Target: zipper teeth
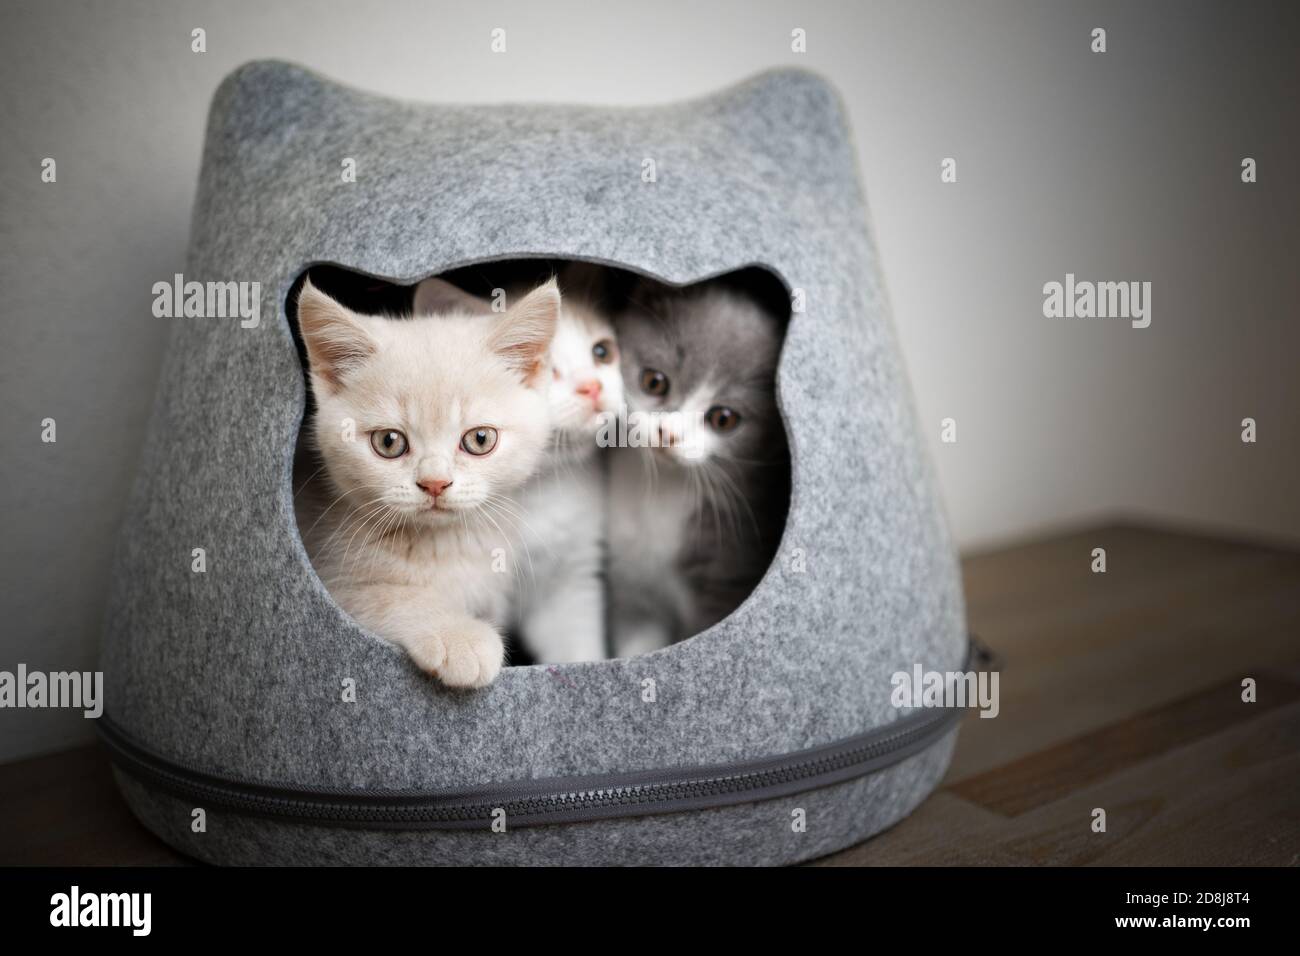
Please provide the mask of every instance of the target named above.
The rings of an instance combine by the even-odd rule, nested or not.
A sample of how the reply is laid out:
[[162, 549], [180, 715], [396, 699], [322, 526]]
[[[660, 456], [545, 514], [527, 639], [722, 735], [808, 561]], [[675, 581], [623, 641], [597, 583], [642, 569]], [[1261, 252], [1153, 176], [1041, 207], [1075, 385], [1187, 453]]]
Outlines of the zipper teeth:
[[115, 753], [134, 775], [150, 779], [170, 791], [248, 812], [324, 821], [384, 824], [462, 824], [490, 820], [494, 810], [504, 810], [507, 818], [518, 824], [539, 816], [582, 819], [593, 811], [627, 810], [627, 815], [635, 815], [638, 808], [725, 796], [736, 798], [726, 802], [743, 802], [745, 794], [839, 772], [898, 751], [941, 730], [957, 715], [947, 709], [887, 736], [811, 758], [769, 768], [696, 779], [617, 785], [606, 788], [564, 790], [492, 800], [479, 796], [460, 803], [430, 805], [419, 801], [440, 799], [435, 797], [406, 796], [410, 803], [379, 804], [339, 802], [342, 795], [324, 794], [319, 798], [303, 799], [289, 794], [263, 794], [239, 789], [240, 783], [210, 783], [189, 778], [183, 769], [164, 766], [163, 759], [136, 752], [137, 748], [119, 739], [120, 730], [106, 730], [105, 736]]

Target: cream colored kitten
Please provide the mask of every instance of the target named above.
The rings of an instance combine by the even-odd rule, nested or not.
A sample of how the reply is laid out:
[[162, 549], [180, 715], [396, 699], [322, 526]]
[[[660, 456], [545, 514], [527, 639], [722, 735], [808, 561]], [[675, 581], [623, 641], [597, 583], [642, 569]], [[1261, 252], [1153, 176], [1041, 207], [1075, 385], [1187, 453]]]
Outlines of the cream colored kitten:
[[514, 576], [509, 565], [515, 546], [508, 531], [509, 500], [535, 472], [549, 447], [550, 431], [546, 394], [551, 375], [546, 361], [562, 303], [554, 281], [541, 285], [504, 313], [487, 317], [463, 309], [406, 319], [365, 316], [352, 312], [306, 282], [298, 298], [299, 325], [307, 351], [316, 410], [313, 435], [327, 478], [330, 499], [299, 517], [309, 555], [328, 591], [359, 624], [406, 650], [417, 665], [454, 687], [480, 687], [493, 681], [503, 663], [504, 645], [499, 630], [508, 620]]
[[[604, 590], [602, 573], [605, 532], [605, 481], [595, 452], [601, 413], [618, 410], [624, 390], [613, 326], [598, 306], [600, 274], [598, 267], [574, 264], [562, 272], [563, 302], [549, 357], [548, 403], [552, 430], [551, 444], [540, 469], [513, 500], [502, 504], [515, 513], [502, 521], [518, 530], [523, 553], [515, 560], [516, 590], [511, 603], [510, 620], [524, 646], [540, 664], [605, 659], [606, 655]], [[416, 288], [415, 313], [436, 313], [452, 308], [490, 313], [490, 304], [438, 279], [427, 279]]]

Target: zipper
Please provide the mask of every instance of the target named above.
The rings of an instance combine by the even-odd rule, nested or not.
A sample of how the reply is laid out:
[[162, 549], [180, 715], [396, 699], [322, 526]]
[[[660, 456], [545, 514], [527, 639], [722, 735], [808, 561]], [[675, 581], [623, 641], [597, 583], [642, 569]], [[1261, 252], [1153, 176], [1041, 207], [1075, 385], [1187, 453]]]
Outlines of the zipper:
[[[776, 798], [827, 786], [882, 770], [938, 742], [957, 722], [964, 711], [953, 706], [912, 714], [854, 737], [785, 755], [698, 768], [674, 768], [629, 773], [535, 779], [449, 791], [363, 789], [333, 790], [267, 783], [215, 774], [183, 764], [145, 748], [105, 715], [95, 722], [117, 768], [145, 783], [200, 805], [256, 816], [284, 819], [294, 822], [369, 829], [485, 829], [502, 816], [509, 827], [579, 822], [712, 808]], [[974, 645], [970, 659], [985, 655]]]

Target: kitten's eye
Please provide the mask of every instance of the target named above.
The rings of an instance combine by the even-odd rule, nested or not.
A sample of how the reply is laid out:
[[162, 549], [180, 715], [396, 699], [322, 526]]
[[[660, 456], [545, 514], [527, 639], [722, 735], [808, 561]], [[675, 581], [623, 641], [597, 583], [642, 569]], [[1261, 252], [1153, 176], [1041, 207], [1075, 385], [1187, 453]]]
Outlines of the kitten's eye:
[[479, 456], [484, 456], [490, 453], [496, 446], [498, 439], [498, 432], [496, 428], [484, 426], [467, 430], [462, 436], [461, 445], [463, 449], [472, 455]]
[[370, 439], [373, 450], [382, 457], [388, 459], [395, 459], [400, 457], [407, 451], [409, 446], [407, 438], [401, 431], [391, 430], [377, 430], [371, 433]]
[[706, 419], [712, 428], [721, 432], [729, 431], [737, 427], [741, 420], [741, 415], [728, 407], [720, 406], [715, 406], [706, 413]]
[[615, 356], [615, 347], [613, 342], [608, 339], [602, 339], [593, 346], [592, 352], [597, 361], [603, 364], [607, 364], [613, 361]]
[[663, 373], [653, 369], [646, 368], [642, 371], [640, 382], [642, 390], [649, 395], [660, 397], [667, 395], [669, 391], [669, 380]]

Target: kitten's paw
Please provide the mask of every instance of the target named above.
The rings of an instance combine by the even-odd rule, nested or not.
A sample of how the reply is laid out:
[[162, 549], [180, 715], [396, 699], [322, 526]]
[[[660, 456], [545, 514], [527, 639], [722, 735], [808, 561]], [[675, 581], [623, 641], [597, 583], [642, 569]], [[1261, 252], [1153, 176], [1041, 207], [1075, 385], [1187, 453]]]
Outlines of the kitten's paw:
[[669, 646], [672, 642], [671, 635], [666, 627], [654, 622], [641, 622], [634, 625], [626, 625], [615, 629], [614, 643], [615, 653], [618, 658], [630, 658], [653, 652]]
[[436, 675], [446, 686], [472, 688], [482, 687], [491, 683], [498, 674], [504, 660], [504, 644], [496, 630], [487, 623], [468, 618], [446, 626], [409, 649], [413, 659], [421, 669]]

